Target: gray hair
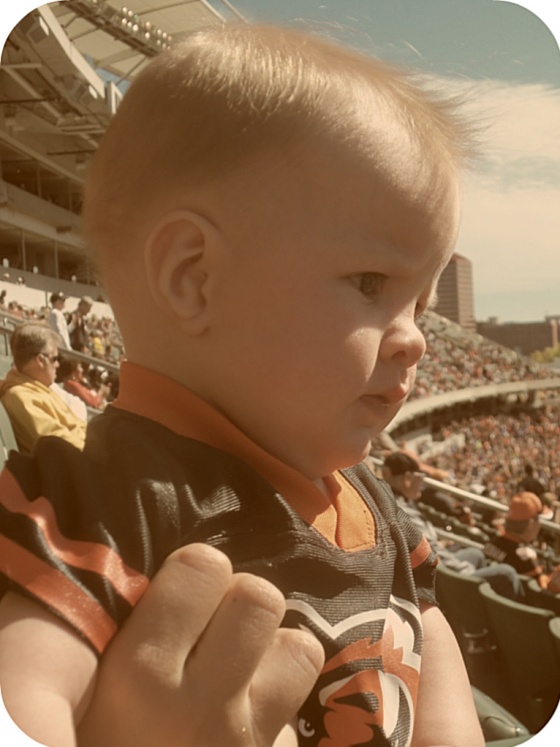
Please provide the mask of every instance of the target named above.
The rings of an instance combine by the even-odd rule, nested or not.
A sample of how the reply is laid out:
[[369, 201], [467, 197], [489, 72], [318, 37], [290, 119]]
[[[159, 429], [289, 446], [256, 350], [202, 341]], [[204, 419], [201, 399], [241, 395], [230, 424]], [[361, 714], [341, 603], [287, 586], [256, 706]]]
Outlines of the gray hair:
[[17, 327], [11, 335], [10, 346], [15, 367], [19, 370], [40, 353], [44, 351], [45, 345], [49, 342], [53, 342], [58, 346], [61, 341], [59, 336], [47, 323], [31, 321], [33, 322], [26, 322]]

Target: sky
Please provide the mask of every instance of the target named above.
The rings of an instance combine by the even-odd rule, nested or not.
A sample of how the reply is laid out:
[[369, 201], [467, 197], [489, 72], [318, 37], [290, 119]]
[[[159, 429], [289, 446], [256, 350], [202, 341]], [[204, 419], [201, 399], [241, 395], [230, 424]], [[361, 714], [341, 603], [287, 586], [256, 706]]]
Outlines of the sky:
[[[464, 179], [462, 223], [456, 250], [472, 261], [475, 299], [475, 316], [479, 321], [495, 315], [501, 322], [541, 320], [547, 314], [560, 314], [560, 51], [555, 36], [560, 39], [560, 3], [556, 0], [522, 0], [523, 5], [503, 0], [230, 0], [247, 20], [291, 22], [300, 19], [339, 40], [382, 58], [413, 66], [447, 91], [467, 94], [466, 113], [482, 125], [482, 158]], [[10, 7], [0, 10], [0, 41], [26, 12], [40, 4], [37, 0], [19, 0], [16, 11]], [[209, 0], [216, 8], [223, 8], [222, 0]]]
[[[560, 51], [555, 36], [540, 17], [516, 3], [491, 0], [293, 0], [237, 0], [234, 4], [248, 20], [285, 21], [304, 19], [315, 23], [333, 36], [377, 56], [414, 67], [441, 83], [447, 90], [467, 94], [466, 113], [482, 124], [482, 159], [463, 181], [463, 217], [456, 250], [472, 261], [475, 298], [475, 316], [480, 321], [496, 315], [502, 322], [539, 320], [549, 314], [560, 314]], [[556, 0], [533, 3], [560, 39], [560, 5]]]

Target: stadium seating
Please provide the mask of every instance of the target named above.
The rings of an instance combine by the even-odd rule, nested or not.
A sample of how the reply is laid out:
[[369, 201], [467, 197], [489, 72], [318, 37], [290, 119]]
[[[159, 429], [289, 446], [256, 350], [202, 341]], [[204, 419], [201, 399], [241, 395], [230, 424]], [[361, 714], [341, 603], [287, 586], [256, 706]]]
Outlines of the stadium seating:
[[479, 586], [479, 592], [483, 599], [502, 661], [512, 688], [516, 714], [532, 733], [536, 733], [547, 723], [554, 711], [560, 695], [560, 661], [549, 625], [554, 616], [552, 611], [514, 602], [498, 595], [492, 589], [486, 582]]
[[484, 582], [482, 578], [453, 571], [440, 562], [436, 574], [436, 597], [462, 648], [466, 645], [466, 642], [480, 636], [488, 634], [490, 625], [483, 599], [479, 594], [479, 587]]
[[529, 737], [530, 735], [527, 729], [518, 719], [483, 692], [477, 688], [472, 687], [472, 692], [476, 710], [486, 743], [494, 745], [495, 740], [514, 740], [506, 744], [519, 744], [519, 737]]
[[530, 579], [527, 583], [525, 588], [527, 597], [527, 602], [530, 604], [540, 608], [551, 610], [555, 615], [560, 616], [560, 594], [553, 594], [550, 592], [541, 589], [538, 583], [535, 579]]
[[451, 521], [451, 531], [461, 537], [465, 537], [482, 545], [486, 544], [489, 540], [489, 535], [478, 527], [472, 527], [463, 523], [458, 518], [453, 518]]
[[10, 419], [3, 405], [0, 402], [0, 468], [6, 462], [9, 450], [17, 450], [18, 448]]
[[560, 617], [554, 617], [549, 622], [549, 628], [551, 632], [554, 644], [556, 648], [559, 659], [560, 657]]
[[430, 521], [435, 527], [444, 528], [444, 529], [450, 527], [452, 519], [448, 514], [429, 505], [419, 502], [417, 505], [426, 520]]
[[460, 647], [471, 684], [490, 696], [504, 707], [511, 710], [515, 705], [509, 684], [503, 675], [503, 671], [494, 638], [491, 623], [482, 597], [479, 592], [480, 587], [484, 582], [482, 578], [472, 575], [467, 575], [453, 571], [440, 563], [436, 573], [436, 597], [444, 615], [451, 626]]

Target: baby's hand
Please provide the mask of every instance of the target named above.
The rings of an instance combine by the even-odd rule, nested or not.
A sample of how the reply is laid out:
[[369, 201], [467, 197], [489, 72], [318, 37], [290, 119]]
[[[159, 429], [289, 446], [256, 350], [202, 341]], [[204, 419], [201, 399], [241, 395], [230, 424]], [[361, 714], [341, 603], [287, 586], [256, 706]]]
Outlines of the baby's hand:
[[112, 643], [101, 664], [94, 701], [79, 728], [79, 747], [151, 747], [155, 744], [180, 747], [271, 747], [280, 731], [294, 716], [315, 682], [323, 662], [323, 653], [319, 644], [311, 635], [298, 631], [278, 628], [284, 613], [284, 599], [277, 589], [262, 579], [246, 574], [233, 574], [228, 560], [221, 552], [204, 545], [192, 545], [173, 553], [155, 578], [126, 625]]

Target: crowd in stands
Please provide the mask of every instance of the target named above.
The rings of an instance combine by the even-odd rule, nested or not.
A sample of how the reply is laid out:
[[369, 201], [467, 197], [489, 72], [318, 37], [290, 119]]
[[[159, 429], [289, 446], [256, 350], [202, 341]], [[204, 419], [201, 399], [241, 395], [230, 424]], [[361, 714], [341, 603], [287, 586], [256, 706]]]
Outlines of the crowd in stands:
[[[441, 476], [459, 486], [505, 502], [516, 492], [525, 463], [533, 463], [537, 478], [546, 485], [547, 492], [560, 496], [560, 405], [551, 402], [536, 410], [529, 410], [516, 414], [496, 414], [451, 421], [439, 435], [445, 446], [440, 447], [436, 456], [424, 456], [422, 442], [418, 445], [420, 457], [427, 467], [439, 470]], [[488, 384], [550, 378], [550, 372], [533, 361], [478, 335], [465, 332], [460, 326], [432, 312], [428, 312], [418, 321], [427, 341], [427, 352], [420, 364], [412, 399]], [[113, 318], [91, 314], [92, 300], [86, 296], [72, 302], [61, 292], [52, 292], [49, 307], [32, 308], [19, 304], [16, 299], [7, 300], [5, 289], [0, 294], [0, 310], [6, 310], [10, 317], [27, 321], [47, 320], [60, 335], [60, 325], [67, 325], [71, 347], [100, 360], [100, 366], [79, 366], [62, 361], [57, 377], [58, 383], [79, 396], [91, 407], [101, 407], [116, 396], [118, 389], [118, 377], [104, 370], [101, 361], [118, 364], [124, 353], [121, 336]]]
[[464, 388], [512, 382], [543, 379], [550, 376], [550, 372], [527, 358], [486, 338], [465, 331], [458, 325], [432, 312], [427, 312], [418, 322], [427, 341], [427, 351], [423, 359], [419, 364], [415, 387], [410, 400], [449, 392]]
[[523, 478], [525, 465], [529, 463], [533, 466], [535, 478], [543, 484], [545, 491], [560, 496], [560, 407], [558, 403], [550, 402], [537, 409], [530, 409], [513, 414], [497, 414], [464, 418], [449, 422], [441, 434], [444, 446], [439, 448], [437, 456], [425, 456], [422, 452], [422, 443], [419, 444], [419, 456], [427, 463], [447, 473], [447, 479], [458, 486], [505, 502], [518, 488]]
[[[117, 326], [113, 318], [109, 316], [100, 316], [88, 311], [81, 315], [83, 335], [76, 336], [76, 342], [70, 341], [72, 348], [88, 354], [94, 357], [112, 364], [118, 364], [123, 355], [123, 342]], [[64, 317], [70, 333], [76, 325], [75, 318], [79, 313], [79, 308], [84, 298], [72, 300], [67, 298], [63, 292], [53, 292], [50, 296], [50, 306], [33, 307], [20, 303], [17, 298], [9, 299], [5, 290], [0, 293], [0, 312], [6, 312], [5, 320], [30, 321], [53, 320], [53, 313], [59, 311]], [[60, 330], [52, 323], [51, 325], [60, 335]], [[89, 298], [90, 302], [90, 309], [94, 299]], [[13, 295], [17, 295], [17, 291], [14, 287]]]
[[435, 527], [424, 514], [421, 507], [426, 499], [422, 472], [420, 462], [406, 452], [396, 450], [385, 457], [382, 469], [382, 475], [392, 489], [399, 506], [422, 532], [432, 548], [439, 554], [439, 562], [458, 573], [478, 576], [489, 582], [498, 593], [512, 599], [522, 599], [522, 587], [517, 573], [511, 565], [499, 562], [489, 562], [482, 547], [464, 547], [457, 543], [445, 544], [439, 540]]

